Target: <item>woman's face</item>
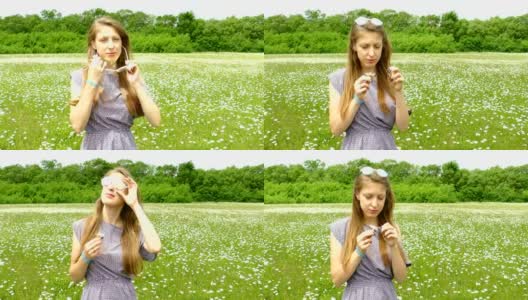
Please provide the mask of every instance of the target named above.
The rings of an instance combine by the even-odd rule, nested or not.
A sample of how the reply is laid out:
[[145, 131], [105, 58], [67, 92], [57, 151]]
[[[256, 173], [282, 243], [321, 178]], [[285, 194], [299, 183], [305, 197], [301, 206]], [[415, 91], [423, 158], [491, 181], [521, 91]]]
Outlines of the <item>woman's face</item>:
[[92, 43], [92, 47], [96, 50], [98, 55], [104, 60], [111, 64], [115, 64], [121, 54], [122, 50], [122, 42], [120, 37], [116, 30], [112, 26], [100, 25], [99, 24], [95, 39]]
[[377, 32], [373, 32], [362, 30], [360, 32], [357, 40], [353, 47], [357, 54], [360, 62], [363, 69], [371, 69], [375, 67], [379, 60], [382, 54], [383, 38], [381, 34]]
[[119, 191], [127, 195], [128, 189], [126, 184], [124, 181], [125, 177], [120, 173], [116, 172], [104, 177], [101, 181], [102, 185], [101, 198], [103, 204], [111, 206], [120, 206], [124, 205], [124, 200], [117, 192]]
[[383, 184], [370, 181], [366, 181], [360, 191], [356, 196], [359, 200], [361, 209], [366, 219], [367, 218], [376, 218], [380, 213], [383, 209], [385, 203], [386, 197], [386, 189]]

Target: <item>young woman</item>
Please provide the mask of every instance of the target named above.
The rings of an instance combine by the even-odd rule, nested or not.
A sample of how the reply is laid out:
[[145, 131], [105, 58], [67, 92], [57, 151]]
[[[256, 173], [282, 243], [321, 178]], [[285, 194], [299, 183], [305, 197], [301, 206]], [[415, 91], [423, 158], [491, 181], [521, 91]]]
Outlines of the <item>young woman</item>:
[[360, 17], [355, 20], [349, 36], [348, 59], [346, 68], [337, 71], [329, 75], [330, 84], [329, 89], [330, 98], [329, 109], [329, 115], [331, 131], [336, 136], [346, 133], [341, 149], [370, 150], [388, 150], [397, 149], [391, 131], [395, 123], [399, 130], [404, 131], [408, 128], [410, 111], [408, 109], [403, 93], [403, 78], [398, 68], [390, 66], [391, 46], [380, 20]]
[[145, 84], [140, 75], [138, 66], [127, 59], [130, 52], [130, 43], [128, 35], [119, 22], [107, 17], [103, 17], [94, 21], [88, 33], [88, 66], [71, 73], [71, 81], [70, 122], [74, 130], [79, 133], [86, 129], [86, 133], [81, 148], [89, 150], [130, 150], [137, 149], [130, 129], [135, 117], [144, 116], [152, 126], [160, 126], [160, 112], [156, 104], [148, 94]]
[[347, 282], [346, 288], [341, 299], [367, 300], [390, 299], [398, 299], [392, 282], [393, 278], [400, 283], [406, 278], [407, 268], [410, 264], [401, 244], [401, 237], [399, 228], [393, 220], [393, 211], [395, 199], [387, 178], [388, 174], [382, 169], [375, 170], [369, 167], [363, 167], [355, 181], [351, 217], [338, 220], [330, 225], [331, 232], [330, 241], [331, 275], [333, 283], [338, 287]]
[[159, 252], [161, 247], [160, 239], [155, 229], [143, 210], [137, 184], [132, 178], [127, 170], [123, 168], [117, 168], [108, 172], [102, 180], [102, 189], [100, 198], [96, 202], [95, 213], [87, 218], [76, 221], [73, 225], [72, 252], [69, 272], [73, 282], [79, 282], [86, 278], [87, 283], [83, 290], [82, 299], [136, 299], [135, 290], [131, 280], [142, 271], [142, 260], [153, 261]]

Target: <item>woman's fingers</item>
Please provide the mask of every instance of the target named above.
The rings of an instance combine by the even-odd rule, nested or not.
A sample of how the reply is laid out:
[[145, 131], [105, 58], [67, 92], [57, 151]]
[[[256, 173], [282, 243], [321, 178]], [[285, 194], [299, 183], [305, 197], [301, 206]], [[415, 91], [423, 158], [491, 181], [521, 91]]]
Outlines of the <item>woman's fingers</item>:
[[396, 239], [397, 238], [395, 234], [390, 234], [386, 236], [385, 235], [385, 239], [389, 240], [394, 239]]
[[85, 249], [89, 249], [93, 248], [102, 244], [102, 242], [100, 238], [98, 237], [88, 241], [85, 245]]
[[396, 67], [392, 66], [389, 68], [391, 73], [392, 74], [400, 73], [400, 69]]

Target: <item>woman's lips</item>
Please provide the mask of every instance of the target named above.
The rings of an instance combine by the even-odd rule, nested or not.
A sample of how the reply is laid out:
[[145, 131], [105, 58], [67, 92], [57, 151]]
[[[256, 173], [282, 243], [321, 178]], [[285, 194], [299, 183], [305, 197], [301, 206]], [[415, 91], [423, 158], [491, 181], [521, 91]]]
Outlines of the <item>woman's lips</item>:
[[371, 209], [367, 210], [370, 212], [368, 213], [374, 214], [378, 212], [378, 210], [369, 210]]
[[113, 194], [107, 193], [105, 194], [107, 198], [114, 198], [115, 196]]

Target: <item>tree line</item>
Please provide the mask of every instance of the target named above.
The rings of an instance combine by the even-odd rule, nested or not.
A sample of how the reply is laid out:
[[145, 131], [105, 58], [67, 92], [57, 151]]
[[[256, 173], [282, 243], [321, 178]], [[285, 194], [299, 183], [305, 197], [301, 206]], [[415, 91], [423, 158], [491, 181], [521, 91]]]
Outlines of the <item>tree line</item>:
[[24, 165], [13, 165], [0, 168], [0, 204], [13, 203], [70, 203], [74, 202], [87, 203], [94, 202], [99, 196], [101, 192], [101, 186], [100, 181], [106, 172], [119, 165], [128, 169], [138, 184], [144, 202], [158, 202], [173, 203], [210, 201], [215, 202], [225, 201], [240, 202], [263, 202], [264, 180], [264, 166], [229, 167], [221, 170], [205, 170], [196, 168], [192, 162], [187, 162], [176, 165], [155, 166], [146, 164], [140, 161], [121, 160], [114, 163], [108, 162], [102, 159], [95, 159], [83, 163], [63, 166], [55, 160], [44, 160], [40, 164]]
[[502, 168], [495, 167], [484, 170], [469, 170], [461, 168], [454, 161], [439, 165], [417, 166], [404, 161], [386, 160], [376, 163], [363, 159], [359, 159], [342, 164], [327, 166], [320, 160], [305, 161], [304, 164], [268, 166], [265, 170], [265, 203], [306, 203], [351, 202], [353, 186], [353, 181], [358, 174], [361, 167], [370, 166], [386, 170], [389, 174], [389, 178], [398, 202], [464, 202], [468, 201], [479, 202], [489, 201], [500, 202], [528, 202], [528, 165]]
[[80, 53], [86, 50], [86, 37], [90, 26], [95, 19], [104, 16], [109, 16], [121, 22], [131, 37], [132, 49], [136, 52], [148, 52], [157, 53], [170, 52], [217, 51], [240, 52], [263, 52], [263, 28], [264, 16], [230, 17], [220, 20], [205, 20], [196, 18], [193, 12], [184, 12], [177, 15], [168, 15], [156, 16], [137, 11], [121, 10], [112, 13], [99, 8], [86, 11], [80, 14], [73, 14], [64, 16], [56, 10], [44, 10], [40, 14], [8, 16], [0, 19], [0, 53]]
[[193, 12], [184, 12], [177, 15], [166, 15], [156, 16], [137, 11], [123, 10], [108, 12], [102, 9], [93, 9], [81, 13], [64, 16], [56, 10], [43, 10], [40, 14], [7, 16], [0, 19], [0, 53], [77, 53], [84, 52], [86, 47], [86, 34], [91, 23], [97, 18], [103, 16], [110, 16], [120, 21], [131, 35], [133, 49], [137, 52], [191, 52], [214, 51], [281, 53], [344, 53], [347, 48], [347, 35], [355, 19], [359, 16], [375, 17], [383, 21], [395, 52], [417, 52], [444, 53], [462, 51], [528, 52], [528, 14], [505, 18], [495, 17], [485, 20], [468, 20], [459, 18], [455, 12], [449, 12], [439, 15], [416, 16], [402, 11], [388, 10], [374, 12], [364, 9], [354, 10], [343, 14], [327, 15], [318, 10], [307, 10], [304, 14], [265, 16], [231, 17], [220, 20], [211, 19], [207, 20], [196, 18]]
[[384, 10], [376, 13], [365, 9], [358, 9], [347, 13], [328, 16], [318, 10], [306, 10], [303, 16], [299, 14], [290, 16], [278, 15], [266, 18], [264, 27], [265, 35], [265, 53], [339, 53], [346, 52], [348, 35], [351, 27], [358, 16], [382, 19], [392, 45], [395, 52], [407, 52], [414, 53], [419, 52], [442, 53], [461, 51], [528, 52], [528, 14], [516, 17], [494, 17], [487, 20], [470, 20], [462, 19], [453, 11], [438, 15], [415, 16], [402, 11]]

